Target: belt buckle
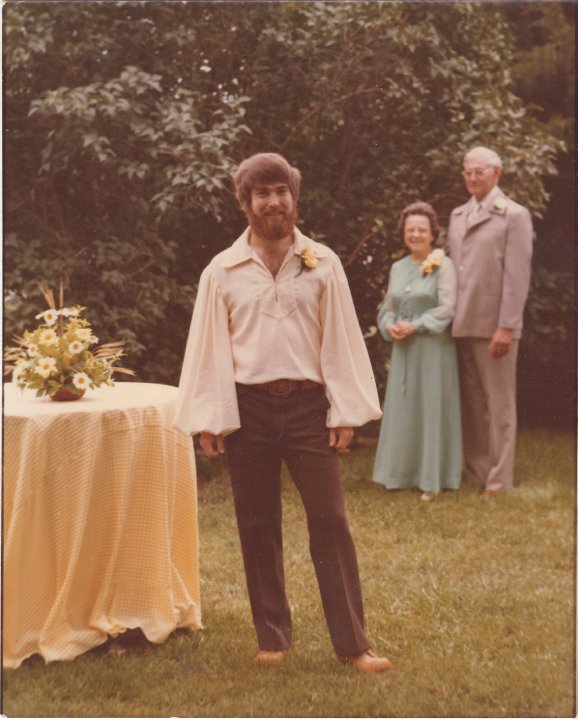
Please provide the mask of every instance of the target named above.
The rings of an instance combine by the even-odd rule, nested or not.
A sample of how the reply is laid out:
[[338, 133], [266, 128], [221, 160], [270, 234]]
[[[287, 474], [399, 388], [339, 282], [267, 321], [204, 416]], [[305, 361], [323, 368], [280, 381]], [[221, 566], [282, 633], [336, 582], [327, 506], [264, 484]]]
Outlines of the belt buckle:
[[285, 396], [289, 394], [295, 390], [297, 385], [296, 381], [287, 379], [279, 379], [281, 380], [272, 381], [269, 386], [269, 391], [271, 395], [278, 396]]

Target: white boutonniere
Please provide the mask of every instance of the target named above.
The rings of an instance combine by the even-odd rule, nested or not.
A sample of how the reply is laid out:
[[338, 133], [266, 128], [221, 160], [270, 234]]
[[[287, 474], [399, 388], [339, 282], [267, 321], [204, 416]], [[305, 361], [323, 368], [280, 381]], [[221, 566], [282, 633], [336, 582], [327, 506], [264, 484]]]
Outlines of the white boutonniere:
[[312, 250], [306, 247], [298, 255], [301, 261], [301, 266], [298, 275], [305, 270], [310, 271], [316, 268], [318, 263], [318, 259]]
[[492, 211], [500, 214], [504, 213], [507, 206], [507, 202], [505, 198], [499, 196], [493, 203]]
[[420, 266], [420, 269], [422, 276], [430, 275], [441, 266], [445, 254], [443, 250], [438, 248], [429, 253], [427, 257]]

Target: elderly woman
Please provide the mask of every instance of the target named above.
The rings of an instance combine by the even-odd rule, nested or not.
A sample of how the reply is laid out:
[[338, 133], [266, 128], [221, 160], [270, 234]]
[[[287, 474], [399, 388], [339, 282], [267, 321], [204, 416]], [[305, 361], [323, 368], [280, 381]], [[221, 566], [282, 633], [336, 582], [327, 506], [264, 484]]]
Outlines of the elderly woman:
[[441, 249], [431, 249], [439, 234], [438, 218], [432, 207], [424, 202], [415, 202], [404, 209], [399, 219], [398, 232], [410, 253], [392, 265], [387, 293], [378, 315], [378, 327], [385, 340], [394, 342], [373, 477], [374, 481], [390, 489], [416, 488], [422, 491], [422, 499], [427, 500], [443, 489], [458, 489], [461, 476], [461, 434], [458, 373], [456, 351], [449, 327], [453, 316], [457, 289], [456, 273], [452, 262]]

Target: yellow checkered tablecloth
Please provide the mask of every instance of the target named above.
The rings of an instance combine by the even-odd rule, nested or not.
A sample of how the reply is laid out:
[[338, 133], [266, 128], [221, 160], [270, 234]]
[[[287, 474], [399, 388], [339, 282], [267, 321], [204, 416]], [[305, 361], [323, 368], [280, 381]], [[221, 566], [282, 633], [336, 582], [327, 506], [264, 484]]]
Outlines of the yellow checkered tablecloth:
[[70, 659], [104, 642], [110, 636], [138, 626], [149, 640], [160, 644], [176, 628], [200, 629], [201, 623], [198, 554], [198, 533], [195, 460], [192, 441], [172, 428], [178, 388], [163, 385], [126, 382], [88, 392], [80, 401], [60, 402], [37, 398], [9, 383], [4, 389], [4, 492], [3, 667], [16, 668], [30, 655], [40, 653], [46, 661]]

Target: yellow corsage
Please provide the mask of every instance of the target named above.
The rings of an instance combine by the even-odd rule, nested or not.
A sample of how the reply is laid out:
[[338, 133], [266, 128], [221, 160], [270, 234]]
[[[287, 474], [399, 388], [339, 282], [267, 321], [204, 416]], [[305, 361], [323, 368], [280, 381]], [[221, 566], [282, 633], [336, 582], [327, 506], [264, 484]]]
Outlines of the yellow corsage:
[[434, 249], [421, 264], [420, 269], [422, 276], [430, 275], [441, 266], [445, 254], [442, 249]]
[[318, 259], [312, 250], [308, 248], [304, 248], [299, 255], [301, 262], [301, 267], [299, 273], [300, 275], [303, 270], [309, 271], [316, 268], [318, 263]]

